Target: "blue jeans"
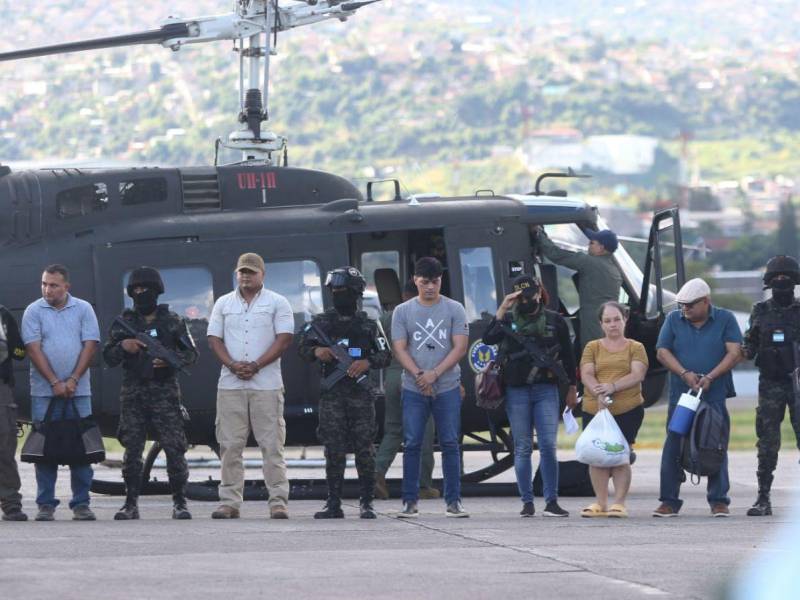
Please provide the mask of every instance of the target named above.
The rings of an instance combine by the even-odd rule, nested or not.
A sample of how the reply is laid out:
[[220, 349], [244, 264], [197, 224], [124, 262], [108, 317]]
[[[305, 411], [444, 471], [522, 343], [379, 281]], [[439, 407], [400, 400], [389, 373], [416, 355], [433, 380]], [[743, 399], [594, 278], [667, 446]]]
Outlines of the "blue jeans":
[[[35, 468], [37, 484], [37, 493], [36, 504], [57, 507], [60, 502], [55, 496], [55, 488], [58, 472], [58, 465], [36, 464]], [[69, 506], [73, 508], [79, 505], [90, 505], [90, 490], [93, 477], [93, 469], [91, 465], [77, 465], [70, 467], [72, 496]], [[61, 397], [52, 397], [32, 396], [32, 421], [43, 421], [50, 402], [55, 402], [52, 414], [52, 420], [59, 420], [74, 415], [68, 400]], [[75, 396], [73, 399], [79, 416], [84, 417], [91, 415], [91, 396]]]
[[[681, 446], [682, 436], [668, 430], [662, 453], [660, 476], [660, 501], [672, 507], [677, 513], [684, 502], [679, 497], [681, 483], [686, 480], [681, 463]], [[721, 468], [718, 473], [707, 478], [707, 500], [710, 505], [720, 503], [730, 505], [730, 499], [727, 494], [729, 490], [728, 459], [727, 452]], [[669, 404], [667, 423], [668, 424], [678, 401]], [[714, 404], [721, 408], [729, 422], [729, 416], [724, 401]]]
[[419, 484], [422, 445], [427, 423], [432, 412], [441, 450], [445, 500], [448, 504], [460, 500], [461, 457], [459, 443], [461, 419], [461, 398], [460, 391], [458, 387], [431, 397], [404, 389], [402, 391], [404, 443], [402, 495], [403, 502], [418, 502]]
[[559, 419], [559, 401], [558, 386], [546, 383], [523, 386], [509, 386], [506, 390], [505, 404], [514, 443], [514, 465], [519, 492], [523, 503], [533, 502], [532, 475], [532, 440], [534, 427], [536, 431], [540, 457], [540, 466], [542, 475], [545, 501], [550, 502], [558, 498], [558, 465], [556, 451], [556, 442]]

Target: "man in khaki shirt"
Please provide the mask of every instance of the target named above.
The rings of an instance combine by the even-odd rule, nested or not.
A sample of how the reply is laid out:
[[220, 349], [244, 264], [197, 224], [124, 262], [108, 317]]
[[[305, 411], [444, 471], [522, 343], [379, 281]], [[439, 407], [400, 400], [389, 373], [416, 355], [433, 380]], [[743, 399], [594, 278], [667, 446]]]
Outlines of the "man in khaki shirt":
[[207, 331], [209, 346], [223, 365], [218, 385], [216, 437], [220, 447], [221, 471], [219, 490], [221, 505], [211, 514], [214, 519], [239, 518], [244, 484], [243, 452], [251, 430], [262, 452], [264, 478], [268, 492], [271, 518], [288, 519], [289, 485], [284, 458], [286, 427], [283, 415], [284, 403], [280, 358], [291, 342], [294, 330], [293, 313], [288, 299], [263, 287], [265, 268], [264, 261], [257, 253], [247, 253], [240, 256], [236, 267], [237, 289], [215, 301]]

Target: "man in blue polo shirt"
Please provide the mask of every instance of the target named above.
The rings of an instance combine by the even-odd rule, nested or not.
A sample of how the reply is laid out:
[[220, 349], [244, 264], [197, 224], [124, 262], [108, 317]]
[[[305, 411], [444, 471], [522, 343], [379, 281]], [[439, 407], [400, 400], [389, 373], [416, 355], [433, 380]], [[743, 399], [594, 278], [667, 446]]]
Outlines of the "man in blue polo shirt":
[[[22, 319], [22, 339], [32, 364], [30, 370], [31, 416], [33, 421], [43, 421], [49, 406], [53, 404], [51, 419], [56, 420], [66, 418], [73, 406], [81, 418], [91, 414], [91, 396], [89, 376], [89, 367], [100, 339], [97, 319], [90, 304], [69, 294], [69, 271], [62, 265], [55, 264], [47, 267], [43, 272], [41, 286], [43, 297], [27, 306]], [[58, 465], [36, 464], [37, 496], [38, 511], [36, 521], [52, 521], [59, 501], [55, 496]], [[73, 497], [69, 504], [75, 520], [90, 521], [96, 519], [89, 507], [89, 495], [93, 474], [92, 465], [75, 465], [70, 467]]]
[[[742, 336], [734, 316], [730, 311], [710, 305], [710, 287], [702, 279], [696, 278], [687, 282], [676, 295], [679, 309], [670, 313], [662, 326], [657, 343], [657, 359], [671, 371], [668, 422], [682, 393], [702, 389], [702, 397], [710, 403], [719, 406], [727, 419], [726, 398], [735, 396], [731, 370], [740, 359]], [[662, 453], [660, 480], [660, 505], [653, 513], [653, 517], [676, 517], [682, 505], [679, 493], [684, 476], [681, 464], [681, 436], [668, 430]], [[727, 495], [729, 488], [727, 456], [719, 473], [708, 477], [707, 496], [713, 517], [728, 517], [730, 500]]]

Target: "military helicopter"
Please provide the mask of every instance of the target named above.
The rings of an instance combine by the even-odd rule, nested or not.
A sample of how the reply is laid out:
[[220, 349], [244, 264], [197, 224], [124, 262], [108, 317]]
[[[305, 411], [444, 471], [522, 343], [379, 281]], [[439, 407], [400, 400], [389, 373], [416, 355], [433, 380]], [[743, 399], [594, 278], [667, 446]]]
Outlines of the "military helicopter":
[[[153, 31], [2, 53], [0, 62], [132, 44], [158, 44], [176, 51], [189, 44], [232, 39], [240, 58], [240, 128], [214, 145], [242, 152], [242, 160], [229, 165], [172, 168], [53, 168], [19, 171], [0, 166], [0, 239], [5, 250], [0, 258], [4, 304], [20, 319], [25, 306], [37, 297], [36, 284], [44, 266], [57, 261], [70, 267], [73, 293], [93, 304], [104, 333], [125, 305], [124, 284], [130, 271], [143, 263], [160, 269], [167, 292], [159, 299], [188, 320], [195, 339], [203, 341], [213, 301], [234, 286], [233, 268], [239, 253], [259, 252], [267, 262], [265, 285], [290, 299], [298, 328], [332, 301], [322, 282], [327, 271], [348, 263], [361, 269], [370, 283], [365, 305], [375, 315], [400, 303], [400, 289], [417, 257], [435, 255], [446, 265], [443, 293], [464, 303], [470, 322], [470, 351], [461, 366], [467, 394], [461, 418], [466, 450], [491, 450], [491, 464], [464, 475], [465, 483], [479, 483], [513, 466], [512, 445], [502, 411], [488, 412], [474, 405], [474, 377], [495, 351], [479, 342], [484, 329], [517, 274], [537, 271], [550, 292], [552, 307], [576, 319], [581, 317], [568, 306], [575, 289], [568, 272], [540, 260], [531, 244], [530, 227], [542, 224], [559, 244], [576, 248], [587, 243], [581, 230], [604, 227], [595, 208], [560, 191], [542, 192], [539, 185], [546, 177], [571, 177], [573, 173], [544, 174], [529, 195], [500, 195], [485, 189], [472, 196], [444, 197], [433, 195], [402, 197], [398, 180], [391, 201], [376, 200], [377, 182], [368, 182], [365, 195], [343, 176], [287, 165], [287, 139], [266, 129], [272, 37], [283, 31], [329, 19], [345, 20], [373, 1], [308, 0], [283, 6], [276, 0], [237, 0], [232, 13], [189, 19], [170, 18]], [[623, 298], [632, 308], [631, 333], [651, 350], [667, 303], [685, 278], [678, 209], [668, 209], [654, 216], [643, 272], [622, 247], [614, 255], [624, 277]], [[281, 359], [286, 395], [287, 445], [315, 445], [319, 379], [315, 366], [302, 362], [293, 347]], [[182, 376], [183, 401], [192, 417], [187, 427], [190, 443], [214, 447], [215, 396], [219, 365], [201, 342], [201, 356], [190, 377]], [[105, 435], [115, 436], [119, 414], [120, 370], [106, 368], [98, 358], [92, 368], [93, 411]], [[664, 371], [652, 357], [645, 393], [650, 404], [658, 398], [664, 385]], [[31, 414], [26, 363], [18, 367], [16, 396], [23, 416]], [[312, 482], [293, 480], [292, 497], [319, 495]], [[122, 483], [94, 481], [94, 492], [123, 493]], [[190, 497], [209, 498], [216, 492], [202, 485], [189, 489]], [[146, 460], [146, 480], [161, 447], [154, 443]], [[163, 486], [151, 481], [144, 493], [164, 493]], [[257, 497], [264, 492], [252, 485], [246, 497]]]

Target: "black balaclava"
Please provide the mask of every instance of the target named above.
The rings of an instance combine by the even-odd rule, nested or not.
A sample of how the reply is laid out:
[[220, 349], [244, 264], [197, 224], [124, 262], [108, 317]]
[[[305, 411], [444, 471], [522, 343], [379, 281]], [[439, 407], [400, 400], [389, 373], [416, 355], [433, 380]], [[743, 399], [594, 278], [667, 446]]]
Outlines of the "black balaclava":
[[789, 306], [794, 300], [794, 288], [795, 284], [792, 278], [788, 277], [773, 277], [770, 281], [770, 286], [772, 290], [772, 296], [774, 301], [781, 306]]
[[145, 288], [141, 293], [131, 293], [135, 311], [144, 316], [152, 314], [157, 309], [158, 291], [151, 288]]
[[536, 313], [540, 307], [540, 301], [537, 299], [527, 299], [521, 300], [518, 304], [518, 313], [528, 315]]
[[361, 295], [357, 293], [353, 290], [345, 287], [344, 289], [334, 290], [332, 294], [334, 307], [342, 316], [353, 316], [357, 310], [357, 302]]

